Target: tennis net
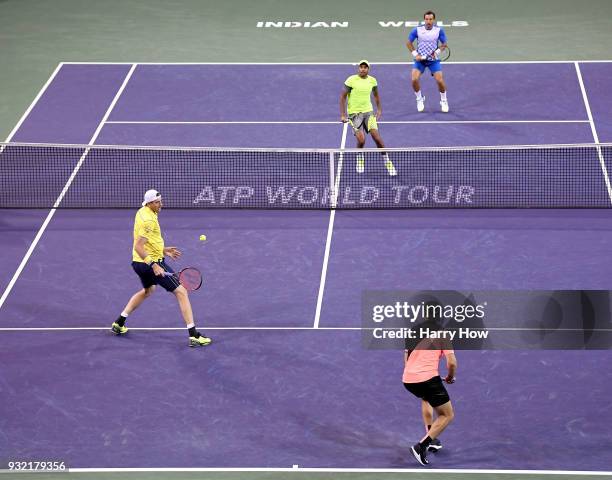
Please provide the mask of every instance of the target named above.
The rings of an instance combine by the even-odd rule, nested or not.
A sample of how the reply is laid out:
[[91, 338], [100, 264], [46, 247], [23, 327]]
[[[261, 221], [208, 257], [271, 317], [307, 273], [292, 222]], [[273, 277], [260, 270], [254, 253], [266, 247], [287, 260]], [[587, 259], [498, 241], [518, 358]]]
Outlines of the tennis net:
[[[0, 208], [138, 208], [145, 191], [154, 187], [163, 194], [165, 208], [267, 208], [271, 209], [450, 208], [612, 208], [612, 195], [607, 172], [612, 158], [612, 144], [390, 149], [386, 151], [398, 174], [391, 176], [379, 150], [331, 149], [248, 149], [100, 146], [9, 143], [0, 145]], [[356, 167], [360, 154], [364, 159], [364, 171], [359, 173]]]

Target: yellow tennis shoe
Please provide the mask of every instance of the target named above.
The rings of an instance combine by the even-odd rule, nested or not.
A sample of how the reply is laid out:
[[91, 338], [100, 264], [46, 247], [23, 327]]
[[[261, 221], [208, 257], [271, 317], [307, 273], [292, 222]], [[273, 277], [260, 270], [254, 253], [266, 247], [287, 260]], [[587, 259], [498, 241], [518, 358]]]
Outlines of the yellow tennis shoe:
[[124, 324], [124, 326], [120, 326], [117, 322], [113, 322], [112, 326], [111, 327], [111, 331], [117, 335], [122, 335], [126, 334], [129, 330]]
[[192, 337], [194, 336], [189, 337], [189, 346], [192, 347], [200, 347], [209, 345], [212, 341], [212, 339], [201, 334], [197, 337]]

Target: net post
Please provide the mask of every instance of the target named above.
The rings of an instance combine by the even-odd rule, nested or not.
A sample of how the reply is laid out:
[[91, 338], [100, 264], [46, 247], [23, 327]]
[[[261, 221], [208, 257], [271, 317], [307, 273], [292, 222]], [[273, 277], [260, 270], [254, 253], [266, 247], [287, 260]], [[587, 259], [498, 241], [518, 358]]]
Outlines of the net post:
[[332, 209], [335, 209], [337, 205], [337, 195], [335, 177], [335, 167], [334, 162], [335, 160], [334, 151], [330, 149], [329, 154], [329, 170], [330, 186], [329, 184], [330, 192], [330, 205]]

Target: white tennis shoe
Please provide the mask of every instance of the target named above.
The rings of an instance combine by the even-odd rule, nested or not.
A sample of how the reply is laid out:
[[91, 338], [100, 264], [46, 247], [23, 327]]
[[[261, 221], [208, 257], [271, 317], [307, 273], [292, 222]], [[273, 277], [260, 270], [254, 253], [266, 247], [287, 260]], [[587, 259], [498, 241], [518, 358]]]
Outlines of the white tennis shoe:
[[447, 113], [449, 112], [449, 108], [448, 101], [446, 100], [441, 100], [440, 103], [441, 110], [443, 113]]
[[424, 103], [425, 101], [425, 97], [423, 96], [419, 98], [417, 98], [417, 111], [419, 112], [423, 112], [425, 107]]

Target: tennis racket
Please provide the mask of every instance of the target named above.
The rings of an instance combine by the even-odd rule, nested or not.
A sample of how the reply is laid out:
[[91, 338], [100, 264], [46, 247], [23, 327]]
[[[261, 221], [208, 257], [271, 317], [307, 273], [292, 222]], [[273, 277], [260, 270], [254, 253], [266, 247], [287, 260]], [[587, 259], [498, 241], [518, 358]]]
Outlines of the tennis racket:
[[[450, 58], [451, 52], [450, 48], [447, 46], [442, 50], [438, 47], [433, 49], [433, 46], [428, 46], [425, 57], [425, 60], [420, 61], [432, 61], [439, 60], [443, 62], [447, 61]], [[415, 39], [413, 44], [418, 52], [418, 39]]]
[[177, 278], [179, 282], [185, 289], [189, 291], [193, 291], [197, 290], [201, 287], [203, 279], [201, 274], [199, 270], [193, 267], [188, 267], [181, 269], [178, 273], [168, 272], [164, 272], [164, 276], [169, 277], [173, 277]]

